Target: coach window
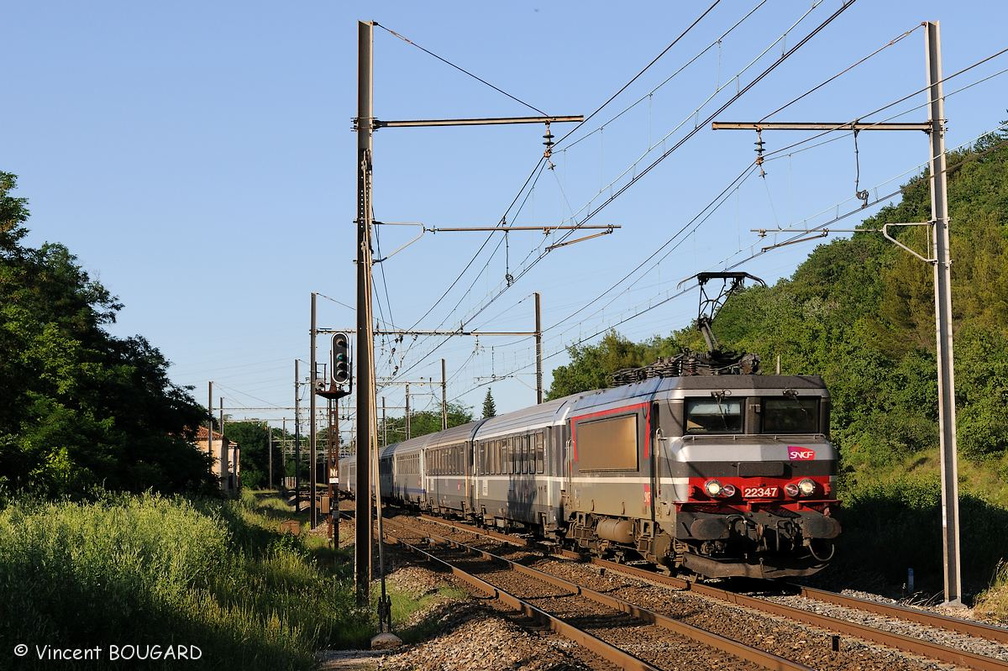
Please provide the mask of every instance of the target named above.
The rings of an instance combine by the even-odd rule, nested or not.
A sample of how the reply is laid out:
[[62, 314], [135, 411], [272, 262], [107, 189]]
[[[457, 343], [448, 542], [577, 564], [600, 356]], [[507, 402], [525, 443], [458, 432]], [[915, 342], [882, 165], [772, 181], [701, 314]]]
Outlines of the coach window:
[[522, 472], [526, 474], [534, 471], [530, 467], [531, 462], [530, 458], [528, 440], [528, 436], [521, 437], [522, 449]]
[[544, 473], [545, 460], [544, 455], [544, 437], [543, 433], [537, 433], [534, 437], [536, 460], [536, 472], [540, 474]]
[[686, 415], [686, 429], [688, 434], [709, 434], [742, 433], [742, 415], [743, 399], [719, 398], [718, 397], [687, 399], [685, 403]]

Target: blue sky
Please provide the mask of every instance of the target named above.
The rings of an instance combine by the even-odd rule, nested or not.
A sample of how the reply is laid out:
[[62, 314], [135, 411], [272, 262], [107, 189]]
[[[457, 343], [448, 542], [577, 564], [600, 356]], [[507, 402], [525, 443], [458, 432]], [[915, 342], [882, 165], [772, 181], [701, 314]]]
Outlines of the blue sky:
[[[887, 201], [859, 211], [854, 185], [878, 198], [894, 191], [927, 162], [928, 142], [921, 132], [859, 133], [838, 133], [810, 142], [808, 133], [765, 132], [766, 177], [753, 172], [733, 189], [733, 181], [753, 163], [755, 133], [693, 129], [836, 11], [840, 0], [721, 2], [687, 32], [712, 2], [684, 3], [232, 2], [99, 2], [4, 3], [0, 57], [6, 63], [0, 119], [0, 169], [20, 175], [18, 194], [31, 200], [30, 243], [61, 242], [125, 304], [113, 333], [145, 335], [173, 364], [169, 374], [205, 404], [209, 379], [233, 417], [292, 418], [295, 358], [308, 359], [310, 293], [319, 291], [319, 326], [353, 327], [355, 189], [357, 20], [375, 20], [375, 115], [381, 119], [507, 116], [592, 114], [684, 32], [682, 38], [612, 102], [581, 127], [553, 125], [557, 144], [551, 169], [533, 172], [542, 154], [542, 125], [380, 130], [375, 134], [374, 205], [376, 220], [442, 227], [577, 224], [602, 205], [588, 223], [621, 225], [614, 233], [542, 254], [553, 238], [536, 233], [489, 234], [429, 232], [375, 268], [376, 315], [387, 329], [532, 330], [534, 291], [542, 295], [547, 386], [567, 347], [612, 327], [636, 340], [686, 327], [697, 312], [697, 292], [676, 289], [680, 281], [700, 271], [737, 267], [772, 282], [793, 273], [815, 242], [759, 253], [775, 236], [761, 239], [749, 229], [822, 225], [840, 214], [855, 213], [832, 227], [850, 228]], [[944, 73], [948, 76], [1005, 49], [1007, 9], [999, 3], [857, 1], [718, 116], [719, 120], [756, 121], [799, 97], [770, 121], [924, 121], [924, 38], [920, 21], [941, 21]], [[502, 412], [534, 403], [533, 346], [530, 338], [408, 338], [375, 344], [380, 375], [396, 382], [378, 392], [391, 409], [403, 405], [404, 382], [410, 381], [414, 409], [435, 408], [440, 396], [424, 380], [440, 381], [441, 357], [447, 361], [449, 398], [479, 411], [488, 387]], [[970, 143], [1006, 118], [1006, 56], [1000, 56], [945, 83], [948, 148]], [[388, 255], [417, 236], [417, 226], [379, 226], [376, 256]], [[505, 96], [391, 34], [388, 28], [510, 94]], [[909, 31], [913, 31], [837, 79], [801, 96]], [[673, 146], [674, 151], [631, 185], [631, 181]]]

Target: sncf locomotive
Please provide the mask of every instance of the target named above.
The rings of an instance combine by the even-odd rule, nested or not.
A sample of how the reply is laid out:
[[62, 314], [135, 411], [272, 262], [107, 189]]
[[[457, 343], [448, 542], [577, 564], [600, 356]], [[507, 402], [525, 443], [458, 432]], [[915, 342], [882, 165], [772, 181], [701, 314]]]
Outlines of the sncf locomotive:
[[[668, 366], [639, 375], [642, 379], [603, 390], [582, 393], [386, 446], [379, 457], [380, 489], [382, 500], [500, 528], [521, 529], [565, 546], [605, 556], [652, 562], [661, 568], [713, 577], [742, 576], [768, 578], [811, 575], [828, 564], [841, 527], [834, 518], [837, 453], [827, 437], [831, 399], [819, 376], [756, 375], [756, 361], [711, 367], [711, 356], [681, 357], [672, 371]], [[353, 494], [355, 458], [341, 460], [341, 487]]]

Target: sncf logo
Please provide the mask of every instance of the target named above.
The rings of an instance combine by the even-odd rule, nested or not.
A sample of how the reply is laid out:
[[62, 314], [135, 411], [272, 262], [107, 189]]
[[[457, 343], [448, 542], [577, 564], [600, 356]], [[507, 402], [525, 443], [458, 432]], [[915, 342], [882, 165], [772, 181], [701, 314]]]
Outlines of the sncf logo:
[[788, 457], [790, 461], [809, 460], [814, 460], [816, 455], [815, 450], [809, 448], [794, 446], [788, 446]]

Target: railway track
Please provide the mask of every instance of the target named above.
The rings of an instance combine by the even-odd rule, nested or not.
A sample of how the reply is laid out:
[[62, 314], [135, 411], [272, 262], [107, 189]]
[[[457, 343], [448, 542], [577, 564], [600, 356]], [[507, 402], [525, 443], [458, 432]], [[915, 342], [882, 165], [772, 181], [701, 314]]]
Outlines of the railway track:
[[[508, 556], [500, 558], [519, 566], [534, 564], [536, 569], [552, 575], [562, 574], [583, 591], [590, 588], [619, 598], [634, 607], [746, 645], [751, 643], [788, 663], [808, 664], [813, 668], [843, 669], [848, 668], [940, 668], [925, 660], [906, 657], [894, 666], [888, 657], [893, 651], [966, 669], [993, 670], [1008, 669], [1008, 633], [1006, 629], [917, 610], [805, 588], [794, 588], [795, 595], [760, 595], [742, 594], [598, 559], [586, 566], [545, 557], [540, 549], [521, 548], [521, 539], [428, 517], [424, 523], [445, 529], [445, 536], [467, 534], [485, 544], [508, 544], [512, 549], [497, 551]], [[444, 544], [462, 542], [455, 538], [445, 538]], [[767, 666], [763, 668], [793, 668], [784, 666]]]
[[[811, 667], [678, 621], [657, 612], [443, 536], [427, 533], [425, 545], [406, 543], [411, 550], [440, 563], [466, 582], [584, 647], [593, 654], [621, 669], [637, 669], [650, 671], [677, 668], [683, 659], [701, 657], [713, 666], [724, 671], [757, 667], [785, 671], [810, 671]], [[416, 532], [404, 528], [405, 535]]]

